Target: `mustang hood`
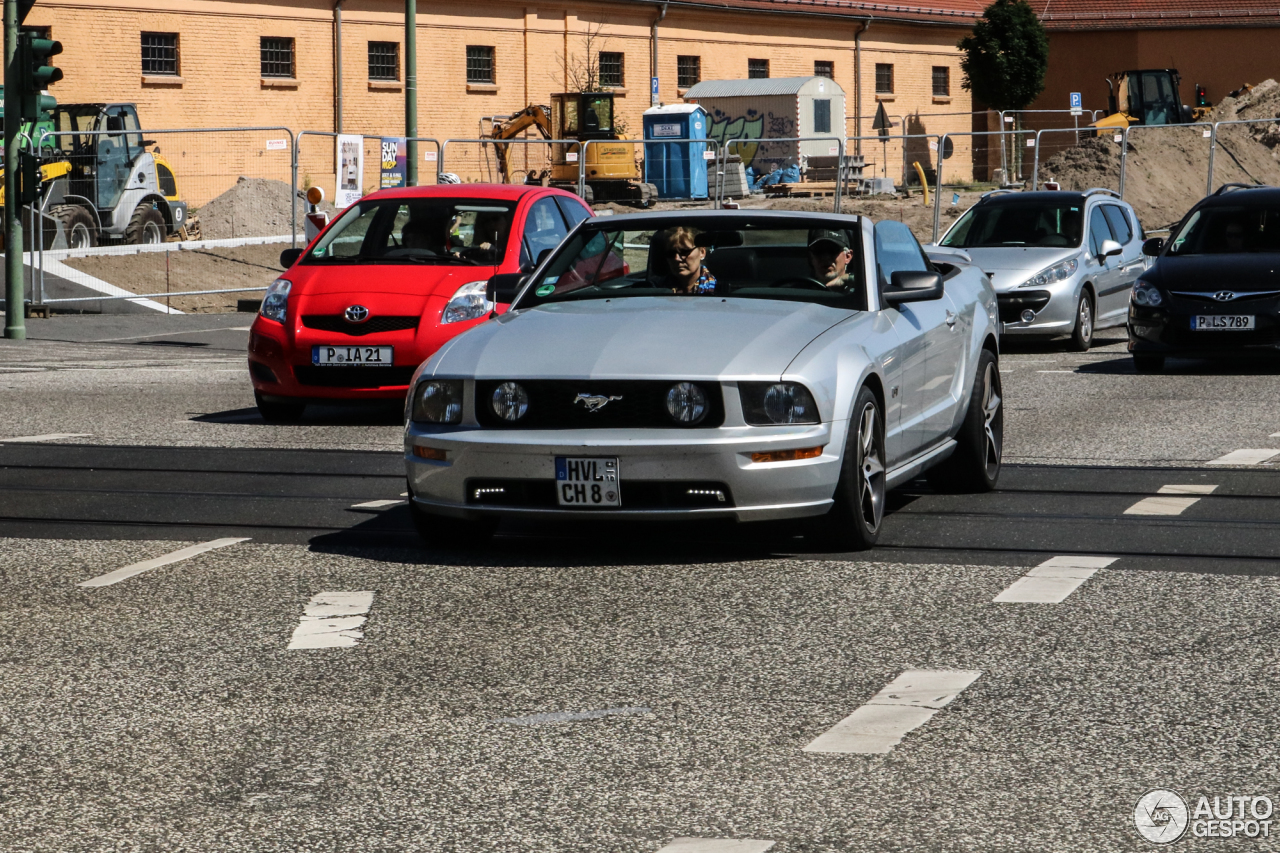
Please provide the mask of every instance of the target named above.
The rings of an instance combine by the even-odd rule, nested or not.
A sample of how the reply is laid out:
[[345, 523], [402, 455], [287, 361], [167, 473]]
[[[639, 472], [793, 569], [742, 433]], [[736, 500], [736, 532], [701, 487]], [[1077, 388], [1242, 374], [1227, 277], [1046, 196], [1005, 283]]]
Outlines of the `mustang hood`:
[[601, 299], [549, 304], [511, 313], [477, 327], [456, 339], [434, 366], [434, 374], [500, 378], [609, 378], [708, 379], [738, 376], [778, 377], [809, 341], [856, 312], [819, 305], [776, 300], [699, 297], [625, 297], [608, 301]]
[[1143, 274], [1142, 278], [1168, 290], [1201, 292], [1227, 290], [1242, 292], [1280, 290], [1280, 254], [1269, 253], [1195, 255], [1183, 257], [1161, 256], [1153, 268]]

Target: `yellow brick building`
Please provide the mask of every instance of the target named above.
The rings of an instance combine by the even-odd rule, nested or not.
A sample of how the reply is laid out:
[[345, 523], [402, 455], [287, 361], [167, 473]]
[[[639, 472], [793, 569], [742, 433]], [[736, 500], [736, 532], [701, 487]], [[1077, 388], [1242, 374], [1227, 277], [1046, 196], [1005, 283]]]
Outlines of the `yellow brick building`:
[[[847, 134], [869, 133], [878, 103], [915, 133], [972, 130], [970, 93], [962, 89], [957, 44], [982, 10], [976, 0], [929, 0], [888, 4], [834, 0], [739, 0], [663, 2], [608, 0], [587, 3], [550, 0], [533, 5], [503, 0], [470, 3], [417, 2], [417, 96], [420, 136], [476, 138], [486, 116], [510, 114], [564, 89], [589, 58], [618, 96], [618, 116], [638, 135], [643, 110], [650, 106], [650, 77], [658, 77], [660, 102], [676, 102], [691, 81], [828, 74], [845, 90], [848, 102]], [[61, 102], [120, 101], [137, 103], [144, 128], [280, 125], [299, 130], [397, 135], [404, 133], [404, 3], [385, 0], [304, 0], [267, 3], [238, 0], [187, 0], [180, 5], [148, 0], [39, 0], [25, 22], [62, 41], [65, 78], [50, 91]], [[332, 171], [332, 141], [312, 140], [303, 146], [305, 172]], [[951, 177], [968, 179], [973, 173], [966, 140], [946, 168]], [[479, 163], [478, 147], [463, 146], [457, 163]], [[422, 165], [424, 182], [435, 167]]]

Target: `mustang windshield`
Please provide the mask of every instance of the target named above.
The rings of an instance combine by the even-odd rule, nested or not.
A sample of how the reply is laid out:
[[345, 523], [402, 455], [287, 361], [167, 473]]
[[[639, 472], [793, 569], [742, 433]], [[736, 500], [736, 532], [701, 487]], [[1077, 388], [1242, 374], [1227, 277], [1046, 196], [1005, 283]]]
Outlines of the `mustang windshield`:
[[585, 226], [568, 240], [543, 272], [524, 290], [517, 307], [572, 300], [653, 297], [731, 297], [816, 302], [851, 309], [866, 308], [861, 243], [856, 228], [795, 228], [795, 222], [757, 223], [736, 218], [718, 223], [704, 219], [696, 225], [676, 221], [658, 222], [647, 230], [611, 229], [606, 225]]
[[1078, 201], [1073, 203], [1051, 203], [1031, 201], [1000, 202], [993, 204], [981, 204], [967, 211], [941, 242], [943, 246], [965, 249], [987, 247], [1079, 247], [1083, 234], [1082, 206]]
[[1280, 209], [1272, 207], [1212, 206], [1194, 212], [1173, 239], [1169, 251], [1170, 255], [1221, 254], [1255, 252], [1280, 252]]
[[303, 259], [306, 264], [341, 264], [345, 263], [494, 265], [500, 262], [511, 227], [514, 204], [496, 200], [434, 197], [366, 200], [350, 208]]

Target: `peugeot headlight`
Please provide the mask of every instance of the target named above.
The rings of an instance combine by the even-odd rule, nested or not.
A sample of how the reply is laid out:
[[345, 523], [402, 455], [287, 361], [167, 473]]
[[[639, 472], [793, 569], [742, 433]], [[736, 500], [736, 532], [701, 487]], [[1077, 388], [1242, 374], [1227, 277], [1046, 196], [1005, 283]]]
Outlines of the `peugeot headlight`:
[[702, 421], [708, 411], [708, 399], [706, 394], [698, 385], [688, 382], [680, 382], [670, 387], [666, 395], [666, 409], [674, 421], [682, 426], [692, 426]]
[[1018, 287], [1042, 287], [1066, 280], [1076, 273], [1079, 265], [1077, 260], [1073, 258], [1058, 263], [1041, 271]]
[[414, 390], [412, 410], [412, 420], [419, 422], [442, 424], [456, 424], [462, 422], [463, 386], [461, 380], [427, 380], [419, 383]]
[[486, 281], [475, 281], [461, 285], [443, 309], [441, 322], [446, 324], [460, 322], [479, 318], [493, 310], [494, 305], [486, 297]]
[[812, 394], [802, 385], [794, 383], [764, 383], [751, 382], [738, 384], [746, 423], [753, 425], [809, 424], [820, 423], [817, 407]]
[[1132, 300], [1136, 305], [1152, 307], [1158, 306], [1163, 303], [1163, 298], [1158, 288], [1146, 280], [1139, 279], [1134, 282], [1132, 293]]
[[260, 315], [266, 318], [283, 324], [286, 319], [287, 300], [291, 290], [292, 282], [286, 279], [277, 279], [268, 287], [260, 309]]
[[506, 422], [513, 422], [518, 420], [526, 414], [529, 404], [529, 396], [525, 389], [516, 382], [507, 381], [502, 383], [494, 390], [491, 400], [491, 407], [495, 414]]

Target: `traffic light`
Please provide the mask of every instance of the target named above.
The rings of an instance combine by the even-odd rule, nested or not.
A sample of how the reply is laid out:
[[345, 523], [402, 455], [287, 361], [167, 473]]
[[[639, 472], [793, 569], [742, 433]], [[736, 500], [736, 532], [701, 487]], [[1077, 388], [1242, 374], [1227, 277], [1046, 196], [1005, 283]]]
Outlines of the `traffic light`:
[[63, 52], [61, 43], [51, 39], [40, 38], [30, 32], [23, 32], [19, 34], [18, 53], [19, 89], [21, 98], [20, 111], [23, 121], [34, 122], [40, 119], [43, 107], [54, 101], [51, 97], [42, 95], [42, 91], [63, 78], [63, 70], [48, 64], [50, 58]]

